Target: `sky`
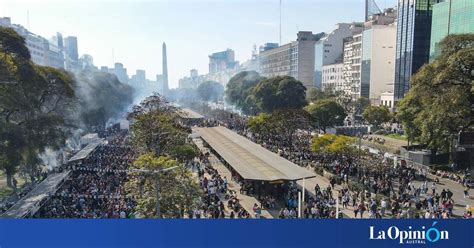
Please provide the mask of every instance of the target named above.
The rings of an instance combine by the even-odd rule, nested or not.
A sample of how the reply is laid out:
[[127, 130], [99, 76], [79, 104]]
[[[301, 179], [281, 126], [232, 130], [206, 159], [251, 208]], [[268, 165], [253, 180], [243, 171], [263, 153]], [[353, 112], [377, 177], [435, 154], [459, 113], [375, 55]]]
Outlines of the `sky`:
[[[113, 67], [113, 62], [122, 62], [127, 69], [130, 77], [138, 69], [144, 69], [148, 79], [154, 80], [156, 74], [162, 74], [161, 49], [163, 41], [167, 43], [169, 87], [178, 87], [178, 79], [189, 75], [189, 71], [194, 68], [201, 74], [208, 73], [208, 56], [212, 53], [222, 51], [228, 48], [234, 49], [237, 61], [243, 62], [250, 59], [254, 45], [260, 46], [266, 42], [279, 42], [279, 0], [97, 0], [0, 0], [0, 17], [11, 17], [13, 23], [23, 25], [31, 31], [48, 39], [60, 31], [65, 36], [77, 36], [79, 53], [92, 55], [96, 66], [106, 66]], [[282, 44], [295, 40], [297, 31], [330, 32], [340, 22], [364, 21], [364, 0], [282, 0]], [[396, 6], [396, 0], [375, 0], [381, 9]]]

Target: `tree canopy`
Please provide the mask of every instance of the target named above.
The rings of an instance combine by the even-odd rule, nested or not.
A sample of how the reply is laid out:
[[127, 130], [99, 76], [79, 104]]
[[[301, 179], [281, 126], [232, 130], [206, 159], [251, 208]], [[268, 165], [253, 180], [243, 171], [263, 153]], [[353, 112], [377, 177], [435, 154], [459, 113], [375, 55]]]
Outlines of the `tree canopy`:
[[172, 218], [183, 218], [183, 213], [193, 209], [199, 205], [200, 201], [200, 197], [202, 193], [200, 187], [192, 176], [191, 172], [182, 166], [178, 165], [176, 161], [169, 157], [164, 156], [158, 157], [153, 153], [145, 153], [138, 158], [130, 169], [156, 171], [177, 166], [177, 168], [160, 174], [154, 173], [144, 176], [143, 173], [131, 173], [125, 187], [128, 195], [132, 196], [136, 201], [135, 213], [142, 218], [151, 218], [157, 216], [156, 209], [157, 198], [156, 183], [159, 176], [160, 186], [160, 212], [163, 217]]
[[380, 125], [387, 122], [391, 120], [392, 116], [389, 110], [386, 106], [369, 106], [364, 110], [363, 115], [364, 119], [370, 124], [374, 126], [377, 130], [378, 129]]
[[326, 128], [331, 127], [338, 125], [342, 125], [344, 120], [347, 115], [343, 107], [334, 100], [332, 99], [325, 99], [323, 100], [317, 100], [314, 104], [308, 105], [305, 109], [311, 116], [314, 123], [317, 128], [322, 131], [326, 133]]
[[129, 114], [128, 118], [132, 120], [131, 130], [132, 130], [131, 140], [137, 149], [143, 152], [152, 152], [159, 156], [165, 154], [170, 155], [171, 152], [176, 152], [177, 147], [184, 145], [187, 135], [187, 130], [184, 128], [178, 125], [178, 119], [177, 108], [170, 106], [160, 95], [152, 95], [141, 102], [139, 106], [134, 107], [133, 111]]
[[[0, 149], [0, 168], [6, 172], [8, 186], [12, 187], [12, 177], [21, 163], [23, 158], [31, 158], [27, 154], [37, 154], [43, 152], [46, 147], [58, 148], [63, 145], [68, 134], [69, 128], [72, 124], [71, 116], [75, 108], [76, 99], [74, 93], [75, 82], [69, 74], [63, 71], [48, 67], [39, 66], [30, 61], [30, 56], [24, 39], [11, 29], [0, 27]], [[28, 161], [35, 161], [33, 158]]]
[[253, 89], [253, 93], [256, 105], [258, 106], [261, 111], [269, 113], [278, 109], [298, 109], [304, 107], [307, 103], [305, 99], [306, 95], [306, 88], [300, 81], [288, 76], [280, 76], [276, 77], [261, 80]]
[[403, 124], [409, 140], [416, 140], [426, 145], [434, 152], [441, 150], [449, 151], [460, 130], [472, 129], [474, 122], [474, 82], [474, 34], [448, 35], [440, 44], [441, 55], [432, 62], [423, 66], [411, 79], [411, 89], [397, 107], [398, 112], [397, 117]]
[[350, 154], [354, 153], [356, 149], [354, 148], [355, 138], [353, 137], [346, 136], [342, 135], [330, 134], [325, 134], [320, 136], [318, 135], [314, 136], [312, 140], [311, 148], [313, 152], [324, 153], [346, 154]]
[[210, 101], [217, 102], [222, 96], [224, 92], [224, 88], [223, 87], [220, 83], [212, 81], [207, 81], [200, 84], [197, 89], [199, 97], [204, 101]]
[[255, 103], [253, 100], [252, 92], [254, 87], [262, 80], [266, 78], [260, 76], [257, 72], [253, 71], [244, 71], [237, 74], [231, 78], [227, 84], [226, 89], [226, 100], [230, 103], [241, 109], [245, 114], [255, 114]]

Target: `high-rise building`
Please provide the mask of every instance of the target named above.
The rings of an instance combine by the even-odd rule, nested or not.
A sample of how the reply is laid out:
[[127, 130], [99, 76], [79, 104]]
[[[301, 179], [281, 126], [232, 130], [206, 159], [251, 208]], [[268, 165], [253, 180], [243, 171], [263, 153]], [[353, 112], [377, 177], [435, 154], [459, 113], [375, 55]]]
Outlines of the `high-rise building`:
[[261, 75], [266, 77], [285, 76], [291, 76], [302, 82], [307, 89], [314, 87], [314, 54], [315, 44], [325, 33], [313, 34], [312, 32], [300, 31], [297, 35], [297, 40], [293, 42], [283, 45], [277, 48], [269, 49], [260, 53], [259, 56], [259, 68]]
[[75, 69], [79, 67], [78, 60], [78, 46], [77, 37], [71, 36], [64, 38], [64, 45], [65, 61], [66, 69], [71, 70]]
[[261, 53], [272, 49], [280, 47], [278, 43], [265, 43], [264, 45], [259, 47], [259, 52]]
[[162, 48], [162, 56], [163, 76], [163, 94], [165, 95], [167, 94], [169, 90], [168, 80], [168, 76], [167, 59], [167, 52], [166, 45], [167, 44], [163, 43]]
[[138, 92], [144, 92], [148, 91], [148, 86], [149, 86], [148, 82], [146, 78], [146, 71], [144, 70], [136, 70], [136, 74], [131, 76], [129, 82], [129, 84], [133, 86]]
[[88, 54], [83, 54], [85, 55], [82, 55], [80, 59], [79, 58], [80, 64], [82, 69], [90, 70], [92, 69], [96, 69], [93, 62], [93, 58], [92, 56]]
[[314, 81], [313, 83], [315, 88], [321, 88], [322, 80], [322, 66], [327, 65], [341, 63], [343, 58], [343, 40], [348, 37], [352, 37], [355, 33], [360, 32], [363, 28], [363, 23], [340, 23], [336, 25], [336, 29], [329, 33], [324, 35], [320, 40], [316, 42], [315, 48], [315, 52], [314, 59], [315, 57]]
[[239, 62], [235, 60], [235, 54], [233, 50], [232, 49], [228, 49], [225, 51], [219, 52], [209, 55], [209, 72], [210, 74], [217, 73], [223, 71], [237, 69]]
[[71, 36], [64, 38], [64, 42], [65, 52], [68, 58], [72, 60], [73, 61], [77, 61], [78, 59], [78, 46], [77, 37]]
[[351, 96], [355, 100], [361, 97], [361, 87], [360, 83], [361, 77], [361, 69], [362, 47], [362, 32], [359, 32], [350, 37], [345, 38], [343, 48], [344, 52], [343, 59], [344, 66], [343, 70], [344, 82], [343, 91], [346, 96]]
[[30, 52], [31, 60], [36, 64], [44, 66], [49, 66], [57, 68], [60, 68], [64, 67], [64, 58], [60, 47], [50, 42], [46, 39], [39, 35], [34, 34], [22, 26], [17, 24], [12, 24], [10, 17], [4, 17], [0, 19], [0, 26], [7, 27], [14, 29], [17, 33], [25, 39], [25, 44], [29, 51]]
[[364, 23], [364, 30], [362, 34], [362, 48], [360, 90], [361, 96], [370, 99], [372, 103], [378, 105], [380, 102], [381, 93], [386, 92], [393, 92], [395, 68], [396, 26], [394, 22], [396, 19], [396, 11], [393, 9], [386, 9], [384, 13], [370, 16], [369, 21]]
[[369, 21], [370, 17], [374, 15], [376, 15], [382, 13], [382, 12], [376, 3], [375, 0], [365, 0], [365, 21]]
[[409, 84], [411, 76], [419, 70], [422, 65], [428, 62], [429, 58], [430, 41], [432, 14], [432, 6], [440, 0], [399, 0], [398, 5], [397, 32], [396, 55], [395, 75], [394, 96], [396, 101], [402, 99], [411, 86]]
[[434, 60], [440, 54], [438, 43], [449, 34], [474, 33], [474, 1], [470, 0], [446, 0], [444, 1], [433, 5], [430, 50], [430, 61]]
[[197, 70], [196, 69], [192, 69], [191, 71], [190, 69], [190, 75], [189, 77], [185, 77], [179, 80], [179, 88], [197, 88], [199, 85], [200, 84], [206, 80], [205, 76], [201, 76], [199, 75]]
[[51, 43], [58, 47], [62, 50], [64, 49], [64, 44], [63, 37], [61, 33], [57, 32], [57, 34], [50, 39], [50, 43]]
[[125, 68], [124, 67], [122, 63], [115, 63], [113, 69], [110, 69], [110, 73], [115, 74], [119, 81], [123, 83], [127, 83], [129, 82], [129, 78], [127, 73], [127, 69]]

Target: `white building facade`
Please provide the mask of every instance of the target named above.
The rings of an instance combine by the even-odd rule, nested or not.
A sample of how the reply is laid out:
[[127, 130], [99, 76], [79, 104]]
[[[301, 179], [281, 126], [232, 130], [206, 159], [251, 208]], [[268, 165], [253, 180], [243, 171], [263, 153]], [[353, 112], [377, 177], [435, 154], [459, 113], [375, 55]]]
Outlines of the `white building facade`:
[[336, 63], [338, 64], [327, 65], [323, 66], [322, 73], [322, 88], [324, 91], [339, 92], [344, 92], [346, 89], [346, 85], [344, 79], [344, 63]]
[[355, 23], [341, 23], [337, 24], [335, 29], [330, 33], [327, 34], [318, 41], [316, 43], [315, 48], [315, 52], [314, 85], [318, 88], [322, 88], [322, 70], [323, 66], [328, 65], [339, 63], [343, 62], [343, 45], [344, 39], [348, 37], [352, 37], [356, 33], [362, 31], [363, 27], [363, 23], [353, 22]]

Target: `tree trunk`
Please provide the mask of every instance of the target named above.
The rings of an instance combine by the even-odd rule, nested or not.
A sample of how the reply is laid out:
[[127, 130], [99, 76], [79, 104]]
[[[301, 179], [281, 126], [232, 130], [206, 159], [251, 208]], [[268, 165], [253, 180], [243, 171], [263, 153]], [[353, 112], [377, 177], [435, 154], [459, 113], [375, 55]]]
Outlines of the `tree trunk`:
[[7, 186], [15, 190], [15, 188], [13, 184], [13, 175], [9, 173], [6, 173], [7, 181]]

